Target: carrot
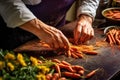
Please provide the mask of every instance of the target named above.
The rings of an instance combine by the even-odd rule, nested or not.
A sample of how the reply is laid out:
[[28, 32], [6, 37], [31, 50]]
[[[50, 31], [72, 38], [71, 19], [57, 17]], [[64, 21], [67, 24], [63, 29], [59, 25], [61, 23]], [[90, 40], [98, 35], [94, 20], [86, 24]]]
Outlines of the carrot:
[[73, 46], [72, 45], [70, 50], [73, 51], [77, 51], [79, 50], [75, 47]]
[[72, 68], [72, 67], [67, 65], [59, 64], [59, 66], [62, 70], [62, 68], [67, 70], [71, 72], [75, 72]]
[[80, 53], [75, 53], [75, 55], [76, 55], [80, 58], [84, 58], [84, 56]]
[[71, 53], [69, 49], [67, 52], [67, 56], [70, 57], [71, 57]]
[[106, 35], [108, 36], [108, 39], [111, 46], [113, 43], [113, 42], [110, 35]]
[[120, 41], [118, 37], [119, 33], [117, 32], [116, 31], [115, 38], [116, 40], [118, 45], [120, 45]]
[[78, 72], [79, 74], [84, 75], [85, 70], [84, 72], [84, 70], [79, 70]]
[[62, 64], [70, 66], [71, 64], [65, 61], [61, 61]]
[[62, 77], [57, 80], [68, 80], [64, 77]]
[[109, 34], [110, 35], [114, 45], [116, 42], [112, 33], [112, 31], [110, 31]]
[[94, 51], [81, 51], [85, 54], [90, 55], [97, 55], [98, 53]]
[[62, 72], [63, 76], [76, 79], [80, 78], [82, 76], [80, 74], [69, 72]]
[[61, 75], [61, 73], [60, 68], [58, 64], [56, 64], [55, 67], [56, 72], [59, 73], [60, 77]]
[[59, 73], [54, 73], [52, 79], [50, 80], [58, 80], [59, 76], [60, 77]]
[[52, 74], [47, 74], [46, 76], [46, 80], [51, 80], [52, 76]]
[[80, 58], [74, 53], [76, 52], [73, 53], [72, 51], [71, 56], [74, 58]]
[[58, 52], [57, 55], [61, 55], [65, 53], [63, 52]]
[[78, 71], [80, 70], [84, 70], [84, 67], [77, 65], [73, 65], [72, 68]]
[[94, 74], [95, 76], [95, 73], [100, 69], [96, 69], [92, 71], [86, 75], [86, 78], [89, 78], [93, 76]]
[[57, 63], [61, 63], [61, 61], [57, 59], [53, 59], [52, 61]]
[[120, 19], [120, 13], [115, 13], [112, 18], [116, 19]]
[[47, 74], [46, 77], [47, 80], [52, 80], [50, 79], [54, 76], [52, 76], [54, 72], [54, 69], [53, 69], [50, 71], [51, 72]]

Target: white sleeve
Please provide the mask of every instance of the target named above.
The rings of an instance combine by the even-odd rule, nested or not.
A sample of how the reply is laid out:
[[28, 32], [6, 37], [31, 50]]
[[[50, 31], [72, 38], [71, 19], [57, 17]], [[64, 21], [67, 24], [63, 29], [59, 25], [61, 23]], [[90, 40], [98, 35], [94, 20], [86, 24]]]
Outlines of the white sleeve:
[[93, 19], [95, 17], [97, 8], [98, 8], [100, 1], [101, 0], [82, 0], [77, 12], [77, 17], [81, 14], [85, 14], [91, 16]]
[[22, 1], [23, 0], [0, 0], [0, 14], [6, 23], [8, 27], [13, 28], [17, 27], [35, 18], [36, 18], [33, 14], [25, 5]]

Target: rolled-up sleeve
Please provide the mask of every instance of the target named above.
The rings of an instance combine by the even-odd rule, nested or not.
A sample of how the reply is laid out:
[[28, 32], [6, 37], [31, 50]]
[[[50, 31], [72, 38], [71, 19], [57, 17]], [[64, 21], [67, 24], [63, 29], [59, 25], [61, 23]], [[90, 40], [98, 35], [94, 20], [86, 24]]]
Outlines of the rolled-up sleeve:
[[0, 14], [6, 23], [8, 27], [13, 28], [17, 27], [35, 18], [36, 18], [33, 14], [25, 5], [21, 0], [0, 0]]
[[100, 1], [101, 0], [82, 0], [79, 7], [77, 12], [77, 16], [79, 16], [81, 14], [85, 14], [90, 16], [94, 18], [96, 15], [96, 11], [99, 5]]

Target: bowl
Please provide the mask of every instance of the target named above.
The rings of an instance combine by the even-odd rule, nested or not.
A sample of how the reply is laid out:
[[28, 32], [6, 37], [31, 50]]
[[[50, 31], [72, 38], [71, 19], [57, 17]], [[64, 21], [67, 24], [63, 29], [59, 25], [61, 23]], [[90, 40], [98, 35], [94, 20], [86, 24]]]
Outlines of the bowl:
[[120, 8], [116, 7], [112, 7], [114, 8], [107, 8], [102, 11], [102, 15], [106, 18], [106, 21], [110, 22], [111, 25], [111, 23], [114, 24], [119, 24], [120, 26]]
[[108, 26], [104, 29], [104, 33], [105, 35], [108, 31], [109, 33], [109, 30], [116, 29], [116, 30], [120, 30], [120, 26]]

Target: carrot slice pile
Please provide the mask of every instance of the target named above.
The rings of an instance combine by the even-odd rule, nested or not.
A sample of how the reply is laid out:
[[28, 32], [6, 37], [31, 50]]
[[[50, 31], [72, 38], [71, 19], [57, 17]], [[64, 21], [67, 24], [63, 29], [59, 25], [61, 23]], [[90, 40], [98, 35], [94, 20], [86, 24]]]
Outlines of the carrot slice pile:
[[99, 53], [94, 50], [94, 46], [90, 45], [90, 46], [85, 45], [81, 45], [75, 46], [77, 45], [71, 45], [70, 49], [65, 53], [66, 56], [76, 58], [84, 58], [84, 55], [97, 55]]

